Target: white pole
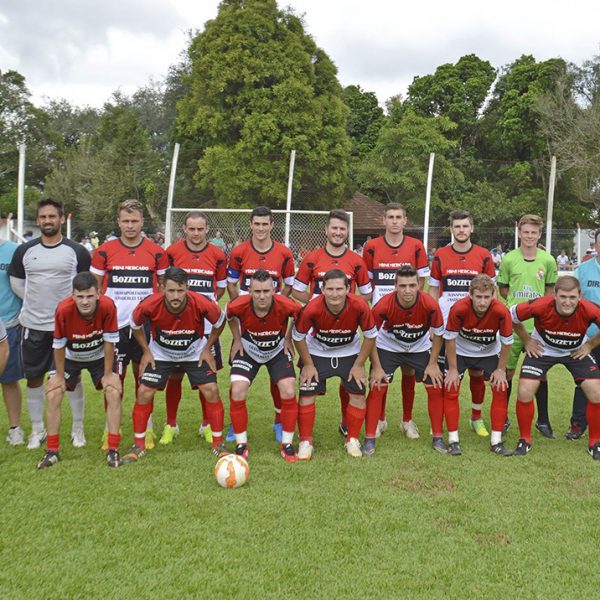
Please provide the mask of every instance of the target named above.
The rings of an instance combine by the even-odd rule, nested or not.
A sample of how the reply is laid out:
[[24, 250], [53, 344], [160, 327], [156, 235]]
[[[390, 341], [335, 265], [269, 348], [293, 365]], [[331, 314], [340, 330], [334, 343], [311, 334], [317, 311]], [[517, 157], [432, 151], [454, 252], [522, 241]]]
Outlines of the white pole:
[[17, 219], [17, 230], [20, 236], [23, 236], [24, 214], [24, 204], [25, 182], [25, 159], [26, 145], [23, 143], [19, 145], [19, 159], [18, 174]]
[[288, 182], [286, 206], [285, 236], [285, 245], [289, 248], [290, 240], [290, 226], [292, 194], [294, 171], [295, 163], [296, 149], [291, 150], [290, 158]]
[[581, 227], [579, 223], [577, 223], [577, 265], [581, 264], [582, 253], [581, 248]]
[[351, 251], [352, 250], [354, 249], [353, 236], [353, 225], [354, 227], [353, 218], [353, 212], [348, 212], [350, 224], [349, 225], [348, 247]]
[[423, 244], [425, 248], [426, 252], [428, 252], [428, 241], [430, 209], [431, 192], [433, 171], [435, 155], [435, 153], [430, 153], [428, 174], [426, 192], [425, 212], [424, 221], [424, 231]]
[[6, 223], [6, 231], [4, 239], [9, 241], [11, 240], [11, 236], [13, 217], [12, 213], [7, 214]]
[[556, 173], [556, 157], [552, 155], [549, 189], [548, 194], [547, 217], [546, 242], [546, 251], [550, 253], [551, 252], [552, 230], [553, 209], [555, 185]]
[[515, 221], [515, 244], [514, 248], [517, 249], [519, 246], [518, 227], [518, 222]]
[[66, 226], [67, 224], [66, 232], [67, 238], [71, 240], [72, 224], [72, 213], [69, 213], [67, 217]]
[[174, 147], [173, 157], [172, 161], [168, 193], [166, 217], [165, 232], [165, 249], [171, 244], [171, 238], [172, 234], [171, 227], [171, 211], [173, 203], [175, 180], [180, 144], [176, 143]]

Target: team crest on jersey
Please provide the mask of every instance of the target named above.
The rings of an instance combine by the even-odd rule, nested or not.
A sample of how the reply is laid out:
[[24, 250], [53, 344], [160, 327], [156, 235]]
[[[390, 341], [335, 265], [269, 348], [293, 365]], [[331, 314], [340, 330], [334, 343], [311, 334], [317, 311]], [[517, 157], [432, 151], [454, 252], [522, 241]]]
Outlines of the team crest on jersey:
[[537, 270], [537, 272], [536, 276], [538, 280], [544, 280], [545, 278], [545, 273], [544, 269], [541, 268]]

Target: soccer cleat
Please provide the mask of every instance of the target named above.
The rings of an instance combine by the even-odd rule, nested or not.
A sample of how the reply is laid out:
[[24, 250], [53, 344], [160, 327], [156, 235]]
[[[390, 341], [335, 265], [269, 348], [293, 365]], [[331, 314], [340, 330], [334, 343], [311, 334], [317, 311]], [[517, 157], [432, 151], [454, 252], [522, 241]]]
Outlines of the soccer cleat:
[[433, 437], [432, 440], [432, 447], [433, 449], [441, 454], [447, 454], [447, 448], [445, 444], [444, 439], [441, 437]]
[[550, 423], [542, 423], [538, 421], [535, 425], [536, 430], [544, 437], [548, 439], [555, 439], [556, 436], [554, 434]]
[[211, 449], [212, 454], [220, 458], [229, 454], [231, 454], [223, 443], [221, 443]]
[[37, 431], [32, 430], [31, 434], [29, 435], [27, 449], [37, 449], [41, 447], [41, 444], [45, 441], [47, 434], [45, 429]]
[[345, 438], [347, 435], [347, 425], [343, 423], [340, 423], [338, 429], [340, 434]]
[[162, 445], [167, 445], [172, 443], [179, 433], [179, 428], [177, 425], [174, 427], [166, 424], [163, 430], [162, 435], [158, 443]]
[[588, 447], [588, 452], [592, 457], [595, 460], [599, 460], [600, 462], [600, 443], [596, 443], [593, 447]]
[[470, 424], [472, 429], [478, 436], [485, 437], [489, 436], [489, 431], [488, 433], [482, 418], [474, 420], [470, 420]]
[[131, 463], [135, 463], [146, 455], [146, 451], [136, 444], [134, 444], [121, 459], [122, 464]]
[[72, 428], [71, 437], [72, 443], [75, 448], [81, 448], [86, 446], [86, 440], [83, 428], [83, 426], [77, 426]]
[[275, 440], [279, 443], [281, 443], [282, 435], [282, 423], [280, 422], [277, 422], [273, 423], [273, 431], [275, 436]]
[[511, 426], [511, 424], [507, 417], [507, 419], [505, 421], [502, 432], [503, 437], [506, 433], [507, 433]]
[[108, 466], [112, 468], [118, 468], [122, 464], [120, 456], [118, 450], [112, 449], [107, 452], [106, 457], [106, 461]]
[[212, 434], [212, 430], [210, 424], [201, 424], [198, 431], [198, 436], [203, 437], [206, 442], [212, 444], [213, 438]]
[[155, 435], [152, 428], [150, 428], [146, 430], [145, 446], [147, 450], [150, 450], [155, 448]]
[[513, 454], [515, 456], [524, 456], [531, 451], [531, 444], [525, 441], [523, 438], [519, 439], [515, 450]]
[[9, 429], [8, 434], [6, 440], [11, 446], [16, 446], [24, 444], [25, 440], [24, 430], [20, 427], [16, 427]]
[[230, 424], [229, 427], [228, 432], [226, 436], [226, 442], [234, 442], [235, 440], [235, 435], [232, 424]]
[[583, 436], [585, 432], [585, 428], [578, 422], [573, 422], [570, 426], [569, 430], [565, 434], [565, 438], [570, 441], [574, 441], [578, 440]]
[[462, 453], [461, 448], [459, 442], [452, 442], [450, 443], [449, 443], [447, 452], [449, 455], [456, 456], [461, 456]]
[[388, 428], [388, 424], [386, 419], [382, 420], [379, 420], [377, 426], [376, 432], [376, 436], [377, 438], [381, 436]]
[[362, 451], [360, 443], [357, 438], [350, 438], [345, 442], [344, 446], [346, 450], [348, 456], [356, 458], [362, 457]]
[[490, 450], [495, 454], [506, 457], [514, 455], [513, 454], [513, 452], [507, 449], [501, 441], [500, 443], [493, 445], [490, 446]]
[[413, 420], [408, 421], [401, 421], [401, 429], [402, 431], [408, 439], [419, 439], [420, 436], [416, 425]]
[[105, 429], [102, 436], [101, 446], [101, 450], [106, 451], [108, 451], [108, 430]]
[[308, 461], [312, 459], [313, 452], [314, 448], [310, 441], [305, 440], [299, 442], [298, 459], [302, 461]]
[[294, 463], [298, 461], [298, 457], [292, 444], [280, 444], [280, 452], [281, 456], [286, 462], [290, 463]]
[[47, 468], [52, 466], [61, 460], [58, 452], [55, 452], [47, 450], [42, 458], [37, 465], [37, 469]]
[[249, 454], [249, 449], [247, 444], [245, 443], [240, 443], [236, 445], [235, 452], [236, 455], [240, 456], [246, 460], [248, 460]]
[[376, 441], [374, 438], [365, 438], [362, 451], [363, 455], [364, 456], [372, 457], [375, 453]]

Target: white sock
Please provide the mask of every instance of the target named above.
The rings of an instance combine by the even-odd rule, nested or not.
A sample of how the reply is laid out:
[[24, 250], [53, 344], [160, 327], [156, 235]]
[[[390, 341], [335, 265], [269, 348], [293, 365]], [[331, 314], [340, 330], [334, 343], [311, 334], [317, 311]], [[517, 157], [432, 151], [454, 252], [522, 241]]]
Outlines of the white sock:
[[27, 397], [27, 401], [30, 419], [32, 424], [32, 430], [38, 432], [44, 430], [43, 415], [44, 393], [44, 387], [40, 386], [36, 388], [30, 388], [28, 385], [26, 389]]
[[493, 431], [492, 429], [491, 436], [491, 445], [493, 446], [498, 444], [502, 442], [502, 431]]
[[73, 391], [67, 391], [67, 396], [71, 409], [72, 413], [73, 427], [83, 425], [84, 413], [84, 407], [85, 405], [83, 387], [81, 382], [79, 382]]
[[459, 442], [459, 438], [458, 431], [449, 431], [448, 434], [448, 442], [451, 443]]
[[236, 444], [246, 444], [247, 442], [247, 432], [245, 431], [241, 433], [235, 433], [235, 438]]
[[285, 445], [285, 444], [289, 444], [293, 443], [294, 431], [290, 432], [282, 431], [282, 439], [281, 443]]

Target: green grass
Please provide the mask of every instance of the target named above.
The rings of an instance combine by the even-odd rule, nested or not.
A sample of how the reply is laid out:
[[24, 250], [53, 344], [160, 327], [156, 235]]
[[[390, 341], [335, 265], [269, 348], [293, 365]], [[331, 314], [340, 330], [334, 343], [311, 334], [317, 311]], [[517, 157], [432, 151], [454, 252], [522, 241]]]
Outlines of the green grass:
[[[247, 485], [237, 490], [219, 489], [212, 475], [214, 460], [206, 444], [196, 436], [200, 409], [196, 397], [185, 383], [180, 415], [181, 435], [171, 447], [156, 447], [141, 463], [113, 471], [105, 466], [103, 453], [98, 448], [103, 425], [102, 398], [86, 382], [86, 449], [76, 450], [69, 444], [70, 414], [65, 402], [62, 435], [62, 462], [43, 473], [34, 469], [41, 452], [1, 445], [0, 474], [3, 491], [0, 548], [0, 598], [175, 598], [192, 597], [265, 598], [350, 598], [375, 597], [554, 598], [591, 595], [597, 592], [597, 567], [593, 555], [600, 532], [600, 467], [585, 453], [586, 441], [546, 440], [535, 434], [532, 453], [524, 458], [502, 458], [489, 453], [489, 439], [479, 438], [468, 429], [469, 403], [463, 387], [461, 417], [463, 457], [443, 457], [431, 450], [424, 391], [419, 385], [414, 414], [423, 438], [410, 442], [400, 434], [399, 382], [394, 383], [388, 399], [390, 429], [379, 441], [375, 458], [352, 460], [345, 456], [337, 429], [339, 410], [336, 384], [318, 401], [314, 460], [290, 466], [279, 458], [271, 430], [272, 408], [264, 369], [250, 392], [251, 475]], [[558, 366], [550, 374], [550, 409], [552, 422], [559, 435], [567, 428], [573, 390], [568, 373]], [[124, 402], [123, 445], [131, 444], [131, 382]], [[164, 394], [156, 395], [155, 422], [159, 435], [164, 421]], [[517, 436], [513, 395], [508, 446], [515, 447]], [[220, 376], [222, 398], [228, 397], [225, 371]], [[490, 395], [487, 391], [484, 416], [489, 426]]]

